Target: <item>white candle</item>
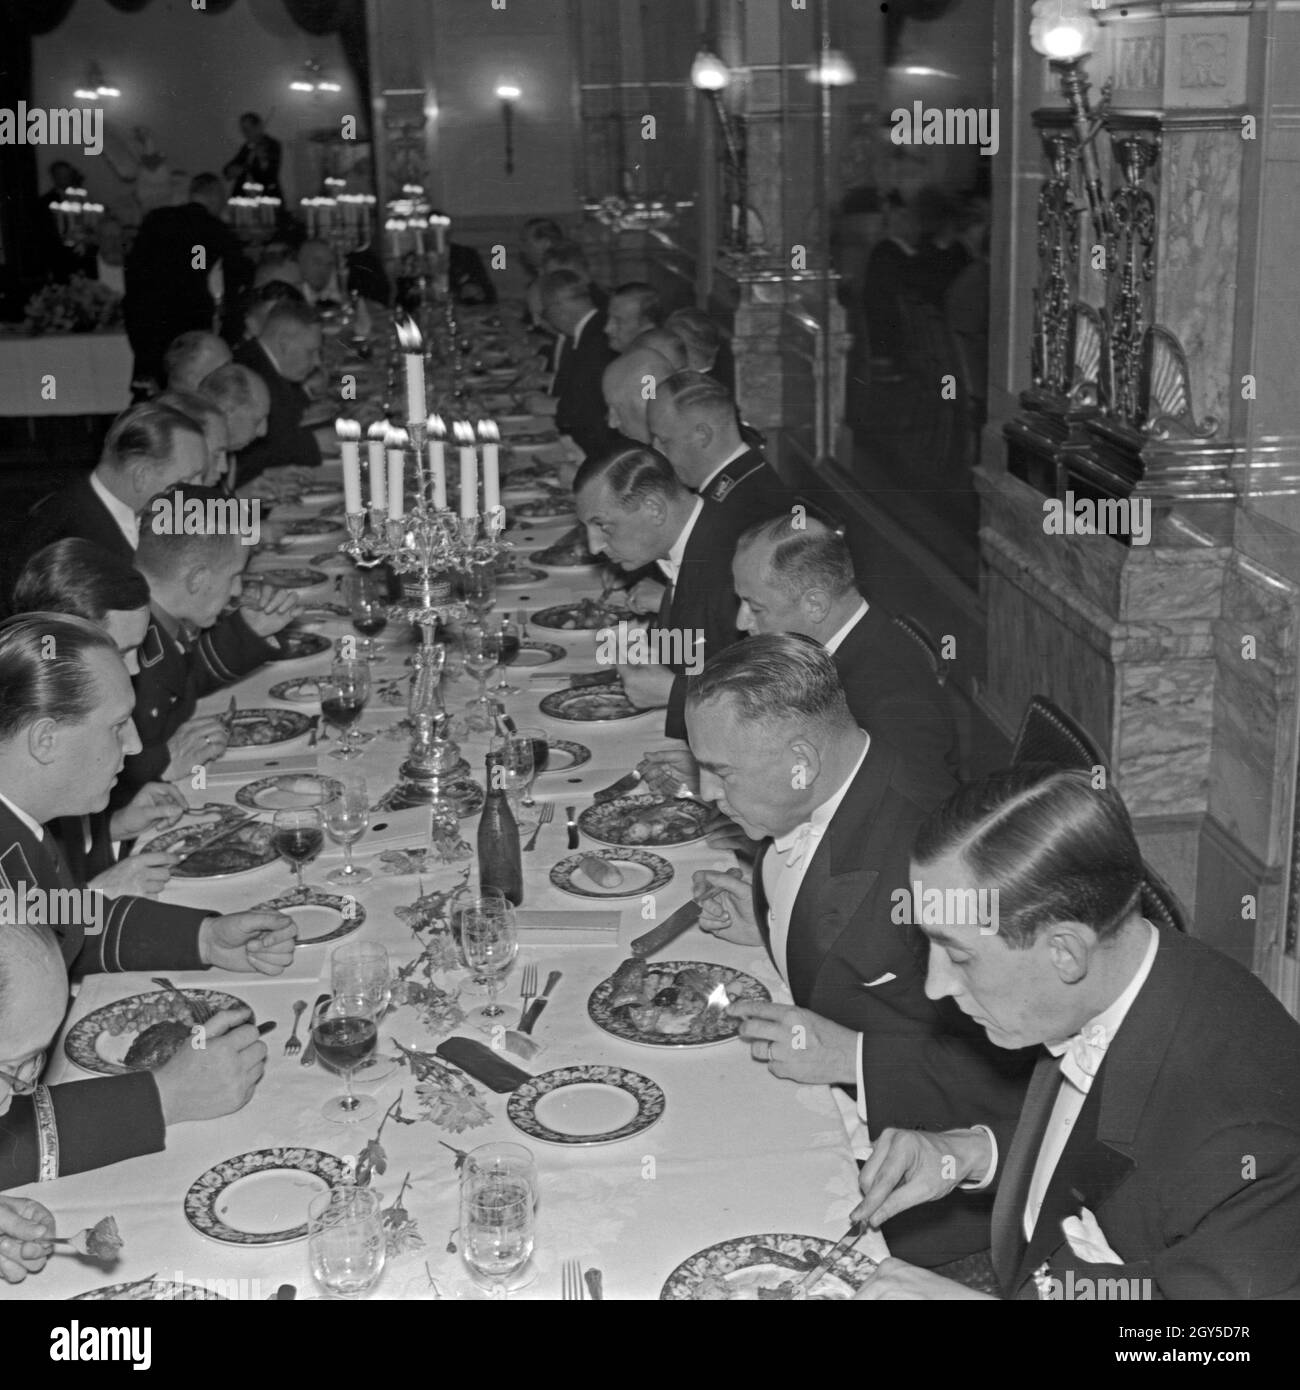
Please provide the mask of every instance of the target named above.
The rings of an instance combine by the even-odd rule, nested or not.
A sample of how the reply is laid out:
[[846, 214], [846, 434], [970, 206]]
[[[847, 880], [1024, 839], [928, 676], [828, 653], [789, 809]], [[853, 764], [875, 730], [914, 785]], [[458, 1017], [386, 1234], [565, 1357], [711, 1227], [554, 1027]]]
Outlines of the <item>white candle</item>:
[[432, 480], [432, 506], [437, 511], [447, 511], [447, 490], [445, 456], [445, 427], [441, 418], [436, 415], [430, 415], [427, 422], [428, 444], [428, 457]]
[[387, 427], [380, 423], [376, 423], [368, 430], [368, 466], [370, 490], [370, 505], [372, 509], [381, 510], [386, 507], [385, 451], [385, 439], [388, 432]]
[[407, 405], [407, 420], [412, 422], [425, 420], [427, 412], [425, 393], [424, 365], [422, 353], [417, 351], [405, 353]]
[[499, 455], [499, 431], [494, 422], [484, 421], [479, 424], [479, 435], [483, 443], [483, 510], [486, 515], [493, 516], [500, 508]]
[[349, 514], [361, 513], [363, 506], [362, 502], [359, 454], [360, 425], [354, 421], [342, 418], [336, 420], [336, 431], [340, 444], [345, 496], [345, 511]]
[[404, 456], [402, 450], [398, 448], [388, 450], [388, 476], [387, 511], [390, 519], [399, 519], [405, 516], [404, 480]]
[[457, 421], [453, 427], [453, 432], [460, 443], [459, 453], [461, 489], [460, 506], [460, 516], [465, 519], [475, 518], [478, 513], [478, 468], [474, 443], [473, 426], [465, 422]]

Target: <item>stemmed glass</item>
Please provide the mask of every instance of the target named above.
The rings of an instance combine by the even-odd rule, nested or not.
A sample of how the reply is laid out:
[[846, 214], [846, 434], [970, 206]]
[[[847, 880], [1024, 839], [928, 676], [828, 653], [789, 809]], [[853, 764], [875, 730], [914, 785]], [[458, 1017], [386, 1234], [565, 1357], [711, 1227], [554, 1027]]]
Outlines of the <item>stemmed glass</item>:
[[320, 854], [324, 844], [324, 819], [319, 807], [277, 810], [273, 817], [273, 845], [280, 856], [295, 869], [297, 877], [297, 894], [304, 899], [309, 893], [303, 879], [303, 868]]
[[480, 1023], [494, 1024], [508, 1013], [497, 1001], [497, 991], [501, 980], [511, 967], [518, 951], [518, 939], [514, 911], [503, 901], [501, 911], [468, 909], [460, 914], [461, 945], [468, 965], [488, 981], [489, 1003], [473, 1011], [468, 1017]]
[[549, 737], [544, 729], [532, 727], [518, 729], [515, 738], [528, 741], [531, 747], [532, 766], [521, 799], [521, 805], [530, 808], [536, 804], [532, 792], [537, 777], [547, 770], [549, 759]]
[[[512, 1281], [528, 1263], [534, 1250], [537, 1194], [537, 1171], [531, 1152], [522, 1145], [505, 1143], [482, 1145], [468, 1153], [462, 1169], [460, 1192], [460, 1239], [465, 1263], [476, 1283], [496, 1299], [506, 1300]], [[512, 1285], [519, 1288], [523, 1280]]]
[[356, 1123], [373, 1116], [378, 1106], [372, 1097], [353, 1095], [352, 1074], [375, 1050], [378, 1031], [377, 1011], [371, 998], [365, 995], [336, 993], [321, 1001], [313, 1012], [312, 1035], [318, 1058], [344, 1075], [346, 1095], [332, 1098], [320, 1111], [325, 1118], [338, 1123]]
[[[373, 1008], [377, 1027], [388, 1010], [392, 999], [391, 962], [386, 949], [377, 943], [363, 942], [350, 942], [336, 948], [331, 955], [331, 989], [336, 994], [362, 997]], [[376, 1050], [355, 1068], [355, 1079], [368, 1083], [380, 1081], [391, 1075], [398, 1065], [397, 1060]]]
[[308, 1214], [308, 1249], [313, 1276], [326, 1292], [337, 1297], [355, 1299], [364, 1297], [377, 1285], [386, 1262], [386, 1242], [379, 1194], [367, 1187], [340, 1186], [319, 1194], [310, 1203]]
[[495, 560], [473, 562], [464, 573], [463, 588], [465, 600], [479, 622], [484, 623], [495, 602], [496, 594], [496, 575]]
[[464, 667], [479, 683], [479, 694], [465, 706], [468, 712], [467, 724], [470, 730], [489, 731], [495, 727], [495, 701], [487, 695], [487, 679], [497, 662], [499, 651], [499, 641], [494, 644], [493, 637], [481, 624], [466, 624], [464, 631]]
[[325, 827], [331, 839], [344, 846], [345, 866], [329, 873], [326, 877], [328, 882], [337, 886], [350, 887], [372, 881], [373, 875], [369, 869], [355, 867], [352, 858], [352, 846], [365, 832], [369, 819], [369, 804], [367, 786], [362, 778], [355, 782], [346, 784], [340, 794], [328, 801], [323, 808]]
[[[502, 890], [491, 888], [477, 888], [467, 883], [453, 893], [450, 908], [450, 922], [453, 938], [459, 947], [463, 963], [467, 969], [474, 969], [465, 952], [463, 942], [463, 924], [467, 918], [488, 914], [504, 914], [511, 909]], [[486, 990], [490, 983], [485, 973], [471, 975], [470, 983], [477, 989]]]
[[519, 816], [518, 806], [520, 793], [530, 786], [534, 776], [534, 747], [532, 738], [517, 734], [494, 734], [490, 741], [490, 754], [496, 759], [494, 770], [499, 767], [502, 785], [517, 820]]
[[521, 642], [518, 625], [506, 618], [501, 621], [495, 635], [499, 646], [499, 682], [492, 688], [495, 696], [502, 697], [520, 693], [520, 687], [509, 684], [506, 680], [506, 668], [518, 658]]
[[370, 693], [370, 674], [368, 661], [340, 659], [332, 663], [328, 677], [322, 679], [320, 685], [322, 713], [327, 721], [342, 732], [343, 742], [330, 755], [337, 759], [348, 759], [360, 756], [360, 750], [354, 747], [352, 741], [353, 727], [362, 714]]
[[374, 638], [384, 631], [388, 622], [384, 587], [376, 573], [350, 575], [346, 582], [346, 593], [351, 610], [352, 625], [363, 638], [363, 647], [367, 657], [373, 659], [375, 652]]

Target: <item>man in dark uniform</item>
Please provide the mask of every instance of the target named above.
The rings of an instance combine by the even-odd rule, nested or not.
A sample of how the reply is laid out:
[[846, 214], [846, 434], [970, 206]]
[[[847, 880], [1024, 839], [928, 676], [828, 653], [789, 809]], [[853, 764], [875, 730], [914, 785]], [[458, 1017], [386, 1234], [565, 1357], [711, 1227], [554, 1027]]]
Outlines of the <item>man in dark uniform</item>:
[[235, 353], [235, 362], [252, 370], [262, 379], [269, 393], [269, 412], [264, 435], [249, 442], [239, 454], [238, 472], [241, 485], [253, 480], [268, 468], [281, 466], [318, 467], [321, 461], [320, 446], [312, 430], [303, 426], [302, 418], [311, 400], [303, 384], [320, 366], [322, 333], [317, 313], [307, 305], [286, 301], [277, 302], [265, 319], [256, 339], [241, 344]]
[[293, 592], [262, 586], [231, 616], [218, 623], [227, 603], [242, 596], [242, 575], [251, 550], [233, 530], [185, 531], [179, 521], [196, 506], [209, 507], [208, 516], [230, 515], [235, 503], [212, 488], [188, 488], [173, 491], [154, 501], [143, 517], [136, 565], [150, 585], [151, 620], [140, 650], [134, 719], [144, 750], [127, 761], [126, 780], [135, 787], [169, 773], [171, 779], [190, 774], [189, 753], [202, 759], [202, 749], [168, 745], [194, 713], [199, 698], [237, 680], [279, 653], [279, 644], [269, 640], [292, 620], [298, 605]]
[[[291, 962], [297, 927], [284, 913], [252, 912], [223, 916], [139, 898], [108, 898], [77, 883], [42, 823], [103, 809], [126, 756], [140, 749], [131, 717], [135, 694], [112, 638], [87, 621], [60, 615], [34, 612], [0, 625], [0, 983], [17, 998], [30, 998], [40, 984], [16, 968], [9, 931], [45, 920], [57, 941], [62, 963], [76, 980], [88, 972], [219, 968], [276, 975]], [[159, 1069], [53, 1087], [38, 1084], [43, 1058], [63, 1019], [51, 1009], [49, 1018], [28, 1020], [29, 1036], [6, 1044], [0, 1084], [0, 1189], [82, 1171], [163, 1148], [166, 1124], [227, 1114], [246, 1103], [264, 1068], [266, 1049], [237, 1011], [219, 1014], [207, 1025], [204, 1048], [185, 1047]]]

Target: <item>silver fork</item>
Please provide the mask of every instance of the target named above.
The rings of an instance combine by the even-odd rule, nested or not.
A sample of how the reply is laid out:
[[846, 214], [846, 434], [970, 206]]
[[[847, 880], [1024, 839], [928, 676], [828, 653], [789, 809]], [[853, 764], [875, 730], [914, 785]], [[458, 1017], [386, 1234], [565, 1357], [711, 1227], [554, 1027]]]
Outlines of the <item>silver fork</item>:
[[586, 1301], [586, 1292], [582, 1277], [580, 1262], [575, 1259], [566, 1259], [562, 1265], [562, 1301]]
[[292, 1031], [284, 1046], [284, 1056], [294, 1056], [301, 1052], [302, 1044], [297, 1035], [298, 1028], [303, 1014], [307, 1007], [307, 1001], [299, 1000], [293, 1003], [294, 1020]]
[[542, 827], [550, 822], [554, 816], [554, 802], [543, 802], [540, 808], [538, 823], [531, 836], [524, 846], [524, 851], [532, 851], [535, 847], [536, 841]]
[[526, 1017], [529, 1005], [537, 993], [538, 981], [537, 967], [535, 963], [524, 965], [522, 973], [520, 996], [523, 1001], [521, 1008], [521, 1019]]

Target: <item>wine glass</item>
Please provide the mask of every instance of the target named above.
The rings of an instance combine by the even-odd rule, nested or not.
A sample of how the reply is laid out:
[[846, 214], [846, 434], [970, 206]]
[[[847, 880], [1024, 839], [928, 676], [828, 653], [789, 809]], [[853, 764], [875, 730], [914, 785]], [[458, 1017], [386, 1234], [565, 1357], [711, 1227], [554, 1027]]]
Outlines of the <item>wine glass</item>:
[[367, 1187], [339, 1186], [318, 1194], [310, 1203], [308, 1214], [308, 1249], [313, 1276], [326, 1292], [337, 1297], [354, 1299], [364, 1297], [377, 1285], [386, 1262], [386, 1241], [379, 1194]]
[[377, 1011], [371, 997], [366, 995], [337, 993], [321, 1001], [313, 1012], [312, 1035], [318, 1057], [345, 1077], [346, 1095], [333, 1098], [322, 1107], [321, 1114], [331, 1121], [347, 1124], [357, 1123], [374, 1115], [378, 1106], [372, 1097], [353, 1095], [352, 1074], [375, 1050], [378, 1032]]
[[530, 785], [534, 775], [534, 755], [532, 739], [516, 734], [499, 734], [493, 735], [490, 741], [490, 754], [496, 760], [494, 764], [494, 775], [499, 775], [504, 791], [518, 822], [519, 817], [518, 804], [520, 793]]
[[460, 1190], [460, 1239], [464, 1261], [479, 1287], [485, 1287], [493, 1299], [506, 1299], [510, 1287], [520, 1288], [526, 1280], [516, 1279], [531, 1259], [535, 1241], [535, 1218], [537, 1198], [537, 1171], [531, 1152], [522, 1145], [503, 1143], [479, 1146], [467, 1155], [462, 1170]]
[[345, 593], [351, 609], [352, 624], [355, 630], [362, 635], [365, 654], [372, 659], [375, 653], [375, 644], [372, 640], [386, 629], [388, 621], [384, 590], [379, 575], [372, 573], [350, 575], [346, 581]]
[[[331, 989], [338, 994], [363, 997], [374, 1007], [377, 1025], [390, 1008], [392, 996], [392, 979], [390, 958], [385, 948], [377, 943], [351, 942], [336, 948], [331, 955]], [[390, 1076], [399, 1065], [397, 1059], [376, 1050], [355, 1068], [354, 1080], [366, 1083], [378, 1082]]]
[[496, 593], [496, 577], [495, 560], [473, 562], [464, 573], [463, 587], [465, 600], [479, 622], [483, 623], [495, 603]]
[[322, 679], [320, 685], [322, 713], [326, 720], [343, 734], [343, 742], [330, 756], [339, 759], [348, 759], [360, 756], [360, 750], [354, 747], [352, 741], [352, 728], [362, 714], [370, 693], [370, 675], [368, 661], [340, 659], [332, 663], [328, 677]]
[[367, 787], [363, 779], [346, 785], [339, 795], [328, 801], [323, 808], [325, 827], [331, 839], [344, 846], [345, 866], [326, 875], [328, 883], [349, 888], [371, 881], [373, 875], [369, 869], [355, 867], [352, 858], [352, 846], [364, 833], [369, 823], [369, 804]]
[[503, 903], [503, 911], [466, 910], [461, 913], [460, 928], [462, 947], [467, 963], [488, 981], [489, 1003], [472, 1012], [470, 1018], [478, 1022], [494, 1025], [508, 1013], [497, 1001], [497, 991], [501, 980], [511, 967], [518, 950], [518, 937], [513, 909]]
[[303, 879], [303, 867], [317, 858], [324, 846], [324, 819], [319, 807], [278, 810], [273, 815], [273, 844], [278, 854], [295, 869], [297, 876], [297, 894], [305, 899], [308, 891]]
[[499, 681], [492, 689], [497, 698], [520, 693], [520, 687], [506, 683], [506, 668], [517, 659], [520, 649], [520, 635], [518, 625], [507, 618], [501, 621], [495, 634], [499, 645]]
[[532, 766], [520, 804], [525, 807], [531, 807], [536, 804], [532, 792], [537, 777], [546, 771], [549, 763], [549, 737], [545, 730], [534, 727], [518, 728], [515, 738], [529, 741], [531, 748]]
[[480, 623], [466, 624], [464, 631], [464, 665], [466, 670], [479, 681], [479, 694], [465, 706], [468, 712], [467, 724], [471, 730], [490, 731], [495, 727], [496, 704], [487, 694], [487, 679], [497, 662], [499, 643], [494, 644], [490, 633]]
[[[463, 942], [463, 925], [467, 917], [489, 914], [503, 915], [511, 909], [502, 890], [491, 888], [477, 888], [467, 883], [453, 893], [450, 908], [450, 922], [453, 938], [459, 947], [463, 963], [468, 970], [474, 968], [465, 952]], [[489, 986], [489, 980], [484, 973], [472, 975], [470, 983], [477, 989], [486, 990]]]

